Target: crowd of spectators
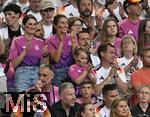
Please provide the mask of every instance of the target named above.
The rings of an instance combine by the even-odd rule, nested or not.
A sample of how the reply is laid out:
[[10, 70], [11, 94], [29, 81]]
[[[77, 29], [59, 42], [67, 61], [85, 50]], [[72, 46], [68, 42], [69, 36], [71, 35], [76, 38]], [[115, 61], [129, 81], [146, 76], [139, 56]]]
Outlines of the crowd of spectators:
[[[78, 117], [150, 117], [150, 0], [0, 0], [0, 117]], [[27, 105], [22, 107], [21, 102], [30, 94], [34, 94], [34, 98], [29, 102], [27, 99]], [[11, 93], [15, 95], [22, 94], [23, 96], [15, 99], [15, 106], [11, 103], [12, 97], [7, 95]], [[7, 104], [11, 105], [11, 111], [6, 112]], [[38, 94], [46, 98], [40, 98], [35, 94]], [[33, 107], [31, 111], [29, 107]], [[43, 101], [45, 105], [41, 102]]]

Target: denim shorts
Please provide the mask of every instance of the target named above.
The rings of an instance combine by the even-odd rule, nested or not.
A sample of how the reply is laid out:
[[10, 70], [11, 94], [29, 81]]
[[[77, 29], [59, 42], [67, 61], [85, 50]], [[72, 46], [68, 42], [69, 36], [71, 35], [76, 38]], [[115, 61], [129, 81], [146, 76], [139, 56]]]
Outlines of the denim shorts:
[[38, 66], [20, 66], [22, 67], [18, 67], [15, 72], [15, 84], [16, 92], [21, 92], [26, 90], [34, 85], [35, 85], [35, 83], [38, 78]]
[[68, 67], [64, 67], [56, 68], [53, 67], [53, 70], [55, 75], [54, 76], [54, 80], [53, 78], [52, 82], [54, 85], [59, 87], [61, 85], [64, 80], [65, 82], [66, 77], [67, 79]]

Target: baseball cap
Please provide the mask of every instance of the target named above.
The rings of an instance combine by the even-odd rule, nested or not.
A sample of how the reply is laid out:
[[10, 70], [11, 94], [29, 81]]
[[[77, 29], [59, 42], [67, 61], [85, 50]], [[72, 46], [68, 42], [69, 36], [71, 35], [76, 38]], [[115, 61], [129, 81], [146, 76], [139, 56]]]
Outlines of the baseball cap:
[[40, 5], [41, 10], [44, 10], [48, 8], [53, 8], [54, 9], [55, 8], [53, 2], [52, 2], [49, 0], [43, 0]]
[[123, 4], [123, 5], [125, 11], [127, 7], [131, 5], [138, 4], [136, 3], [140, 3], [144, 0], [125, 0]]

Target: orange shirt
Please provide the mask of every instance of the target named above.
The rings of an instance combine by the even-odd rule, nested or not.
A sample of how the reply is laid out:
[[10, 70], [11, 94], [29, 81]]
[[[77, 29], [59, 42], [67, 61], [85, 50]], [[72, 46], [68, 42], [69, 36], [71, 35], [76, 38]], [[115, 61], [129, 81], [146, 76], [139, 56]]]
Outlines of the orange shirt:
[[132, 72], [131, 78], [131, 82], [133, 87], [135, 87], [139, 85], [150, 85], [150, 69], [144, 69], [142, 68], [138, 70], [133, 73]]
[[[150, 85], [150, 69], [146, 69], [140, 68], [142, 69], [136, 70], [136, 71], [132, 73], [131, 78], [131, 83], [133, 87], [133, 88], [143, 85]], [[133, 96], [132, 97], [130, 101], [132, 102], [131, 105], [133, 106], [134, 105], [135, 106], [138, 102], [138, 98], [136, 94]]]

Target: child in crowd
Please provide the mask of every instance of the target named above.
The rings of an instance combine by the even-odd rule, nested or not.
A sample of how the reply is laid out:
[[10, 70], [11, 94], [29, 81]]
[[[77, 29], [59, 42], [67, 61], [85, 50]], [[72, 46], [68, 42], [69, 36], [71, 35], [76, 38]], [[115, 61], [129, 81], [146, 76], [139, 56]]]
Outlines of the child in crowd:
[[74, 52], [75, 64], [71, 65], [69, 69], [68, 74], [71, 79], [75, 85], [77, 89], [76, 90], [76, 94], [79, 95], [80, 95], [80, 88], [81, 82], [82, 84], [85, 80], [89, 80], [93, 82], [94, 83], [96, 83], [96, 79], [94, 75], [94, 74], [91, 73], [92, 68], [90, 64], [89, 63], [89, 51], [85, 48], [76, 48]]
[[95, 102], [95, 98], [92, 98], [92, 94], [94, 94], [94, 86], [92, 82], [90, 81], [85, 81], [80, 85], [81, 87], [81, 93], [82, 97], [80, 98], [78, 98], [76, 102], [78, 102], [80, 104], [90, 103], [94, 104]]

